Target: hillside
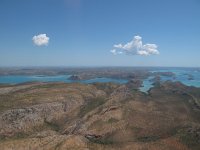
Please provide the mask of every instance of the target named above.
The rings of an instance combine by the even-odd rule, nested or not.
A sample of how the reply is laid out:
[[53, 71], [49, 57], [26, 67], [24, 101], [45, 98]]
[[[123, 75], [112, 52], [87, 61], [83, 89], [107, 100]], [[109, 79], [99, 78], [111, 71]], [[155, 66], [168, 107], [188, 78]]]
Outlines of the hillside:
[[162, 150], [198, 150], [200, 146], [200, 90], [200, 88], [188, 87], [178, 82], [165, 82], [161, 84], [157, 84], [150, 90], [148, 94], [143, 93], [135, 89], [128, 84], [100, 83], [89, 84], [71, 83], [30, 83], [14, 85], [4, 85], [0, 86], [0, 146], [2, 150], [12, 149], [19, 150], [35, 149], [54, 150], [78, 149], [82, 150], [99, 150], [103, 149], [112, 150], [121, 149], [128, 150], [132, 149], [137, 150], [145, 149]]

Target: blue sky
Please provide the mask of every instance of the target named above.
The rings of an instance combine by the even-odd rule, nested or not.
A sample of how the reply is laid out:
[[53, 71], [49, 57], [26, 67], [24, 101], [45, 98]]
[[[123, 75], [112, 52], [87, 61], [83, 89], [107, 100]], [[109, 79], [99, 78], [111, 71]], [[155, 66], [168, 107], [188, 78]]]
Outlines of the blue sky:
[[[200, 67], [200, 0], [169, 0], [165, 1], [157, 0], [16, 0], [0, 0], [0, 66], [181, 66]], [[124, 52], [122, 47], [123, 54], [114, 55], [110, 52], [115, 44], [121, 44], [124, 46], [129, 42], [133, 40], [134, 36], [138, 36], [142, 37], [143, 45], [147, 43], [156, 44], [159, 54], [155, 55], [145, 55], [132, 54]], [[49, 39], [48, 44], [44, 45], [38, 46], [33, 42], [32, 38], [40, 34], [46, 34]]]

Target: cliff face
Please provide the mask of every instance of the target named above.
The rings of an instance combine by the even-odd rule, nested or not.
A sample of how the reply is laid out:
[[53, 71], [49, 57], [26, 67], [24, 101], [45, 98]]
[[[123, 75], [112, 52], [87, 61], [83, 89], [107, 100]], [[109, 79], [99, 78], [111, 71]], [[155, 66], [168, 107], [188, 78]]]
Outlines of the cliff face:
[[138, 91], [133, 90], [133, 86], [129, 84], [123, 85], [108, 83], [102, 83], [86, 85], [73, 83], [74, 84], [54, 83], [31, 83], [26, 85], [4, 86], [0, 88], [0, 146], [2, 150], [13, 149], [25, 150], [30, 149], [55, 149], [59, 150], [72, 149], [114, 149], [157, 149], [162, 150], [175, 149], [179, 150], [198, 149], [200, 145], [200, 109], [196, 106], [194, 102], [199, 102], [200, 97], [199, 94], [200, 90], [196, 88], [190, 88], [178, 83], [166, 82], [155, 87], [150, 90], [149, 94], [145, 94]]

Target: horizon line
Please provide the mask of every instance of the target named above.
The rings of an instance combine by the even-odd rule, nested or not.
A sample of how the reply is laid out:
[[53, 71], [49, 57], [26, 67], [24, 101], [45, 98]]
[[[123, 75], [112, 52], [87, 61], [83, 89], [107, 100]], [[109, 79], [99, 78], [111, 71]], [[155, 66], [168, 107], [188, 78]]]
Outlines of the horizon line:
[[72, 66], [74, 65], [69, 66], [65, 65], [47, 66], [43, 65], [37, 66], [39, 65], [34, 66], [30, 65], [31, 66], [0, 66], [0, 68], [114, 68], [112, 67], [116, 68], [114, 67], [118, 68], [116, 67], [127, 68], [125, 67], [132, 68], [130, 67], [137, 68], [200, 68], [200, 65], [199, 67], [197, 66], [127, 66], [129, 65], [125, 66], [119, 66], [115, 65], [111, 66], [113, 65], [108, 66], [100, 65], [93, 66], [85, 65], [81, 66], [77, 65]]

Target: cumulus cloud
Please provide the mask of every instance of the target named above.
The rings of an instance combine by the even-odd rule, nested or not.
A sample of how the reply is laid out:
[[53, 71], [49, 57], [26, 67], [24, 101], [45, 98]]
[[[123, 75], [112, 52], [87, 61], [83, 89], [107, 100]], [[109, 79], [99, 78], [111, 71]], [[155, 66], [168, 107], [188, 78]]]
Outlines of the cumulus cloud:
[[110, 52], [115, 55], [120, 54], [124, 54], [122, 53], [133, 55], [140, 55], [144, 56], [151, 55], [155, 55], [159, 54], [159, 51], [157, 49], [158, 46], [155, 44], [148, 44], [148, 43], [143, 45], [142, 41], [142, 37], [138, 36], [134, 36], [133, 40], [129, 42], [128, 43], [123, 45], [124, 44], [118, 44], [114, 45], [112, 50]]
[[48, 45], [49, 41], [50, 38], [46, 36], [48, 35], [45, 34], [41, 34], [33, 36], [33, 38], [32, 39], [34, 44], [38, 46], [41, 46], [46, 45], [44, 46]]
[[115, 55], [119, 54], [123, 54], [122, 53], [121, 51], [116, 51], [118, 50], [114, 49], [110, 51], [111, 53]]

